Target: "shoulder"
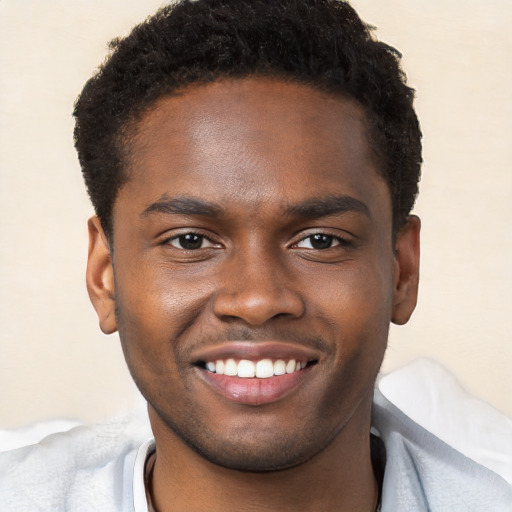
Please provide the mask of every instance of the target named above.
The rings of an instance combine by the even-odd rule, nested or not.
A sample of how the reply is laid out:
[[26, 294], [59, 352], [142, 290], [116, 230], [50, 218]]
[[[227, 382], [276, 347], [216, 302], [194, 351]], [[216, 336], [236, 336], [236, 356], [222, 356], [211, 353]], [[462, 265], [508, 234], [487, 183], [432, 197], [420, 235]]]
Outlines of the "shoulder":
[[130, 424], [123, 421], [109, 423], [94, 427], [78, 426], [66, 432], [49, 435], [36, 444], [5, 452], [0, 454], [0, 510], [46, 511], [57, 512], [70, 510], [87, 512], [127, 510], [133, 509], [133, 469], [138, 447], [143, 441], [143, 433], [133, 428]]
[[428, 510], [433, 512], [449, 510], [453, 512], [480, 511], [510, 511], [512, 503], [512, 490], [510, 470], [512, 466], [512, 422], [490, 406], [471, 397], [465, 393], [455, 379], [440, 366], [430, 361], [423, 361], [382, 379], [375, 393], [373, 420], [374, 427], [382, 438], [386, 448], [386, 460], [383, 491], [383, 511], [405, 509], [419, 511]]

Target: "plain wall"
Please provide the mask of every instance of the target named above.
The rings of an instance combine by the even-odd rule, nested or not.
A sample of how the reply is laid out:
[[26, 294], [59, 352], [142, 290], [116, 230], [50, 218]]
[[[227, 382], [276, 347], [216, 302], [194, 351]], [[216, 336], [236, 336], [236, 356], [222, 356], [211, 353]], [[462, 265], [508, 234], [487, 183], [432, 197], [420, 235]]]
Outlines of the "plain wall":
[[[162, 4], [156, 0], [0, 0], [0, 390], [0, 428], [18, 427], [34, 421], [58, 417], [95, 421], [131, 406], [138, 397], [125, 366], [117, 336], [102, 336], [86, 293], [84, 276], [87, 250], [86, 220], [92, 213], [82, 182], [72, 140], [72, 104], [85, 81], [105, 56], [107, 40], [124, 33]], [[408, 326], [393, 328], [383, 370], [388, 371], [422, 355], [438, 360], [455, 373], [467, 389], [512, 417], [512, 242], [511, 101], [512, 1], [503, 0], [359, 0], [352, 2], [365, 20], [378, 27], [377, 36], [401, 50], [410, 84], [417, 89], [417, 108], [424, 135], [424, 163], [420, 197], [415, 211], [423, 219], [421, 287], [418, 309]]]

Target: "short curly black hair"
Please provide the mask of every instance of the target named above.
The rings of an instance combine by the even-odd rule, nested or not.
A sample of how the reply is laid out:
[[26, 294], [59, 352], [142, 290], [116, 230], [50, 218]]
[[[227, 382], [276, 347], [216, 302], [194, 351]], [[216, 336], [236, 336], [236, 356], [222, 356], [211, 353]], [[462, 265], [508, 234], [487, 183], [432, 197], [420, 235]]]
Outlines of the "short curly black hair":
[[95, 75], [87, 82], [75, 104], [75, 143], [89, 195], [107, 236], [112, 237], [112, 210], [119, 189], [130, 177], [125, 173], [131, 127], [160, 98], [188, 85], [206, 83], [219, 78], [240, 78], [253, 75], [295, 81], [331, 93], [354, 99], [364, 108], [368, 125], [368, 139], [375, 155], [379, 171], [389, 185], [393, 208], [393, 233], [397, 232], [412, 209], [418, 190], [421, 162], [421, 133], [413, 105], [414, 92], [407, 84], [399, 62], [399, 51], [373, 38], [371, 27], [362, 22], [352, 7], [343, 0], [183, 0], [173, 5], [166, 6], [132, 30], [128, 37], [110, 42], [111, 53]]

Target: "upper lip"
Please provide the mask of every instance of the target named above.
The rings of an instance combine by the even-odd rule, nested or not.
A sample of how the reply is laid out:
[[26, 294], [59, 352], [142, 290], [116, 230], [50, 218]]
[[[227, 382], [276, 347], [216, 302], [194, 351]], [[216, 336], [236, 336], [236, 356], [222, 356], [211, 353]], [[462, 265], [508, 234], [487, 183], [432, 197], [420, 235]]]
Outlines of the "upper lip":
[[213, 361], [231, 358], [236, 359], [244, 359], [256, 361], [263, 359], [280, 359], [287, 360], [294, 359], [304, 361], [314, 361], [320, 359], [320, 352], [315, 349], [291, 343], [276, 341], [231, 341], [195, 351], [191, 354], [191, 358], [194, 363]]

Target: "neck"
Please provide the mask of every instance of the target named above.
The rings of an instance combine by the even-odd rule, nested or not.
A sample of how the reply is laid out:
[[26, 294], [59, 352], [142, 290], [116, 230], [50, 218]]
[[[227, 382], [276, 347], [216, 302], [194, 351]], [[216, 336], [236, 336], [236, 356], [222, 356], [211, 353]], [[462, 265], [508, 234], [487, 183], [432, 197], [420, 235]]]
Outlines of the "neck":
[[345, 426], [325, 449], [307, 462], [289, 469], [265, 473], [255, 473], [232, 470], [210, 463], [187, 446], [164, 426], [154, 410], [150, 409], [150, 417], [155, 435], [157, 449], [150, 487], [153, 504], [156, 511], [161, 512], [209, 510], [209, 512], [233, 512], [243, 510], [274, 512], [288, 510], [299, 512], [326, 510], [373, 512], [377, 506], [378, 488], [372, 467], [369, 434], [370, 426], [371, 392]]

